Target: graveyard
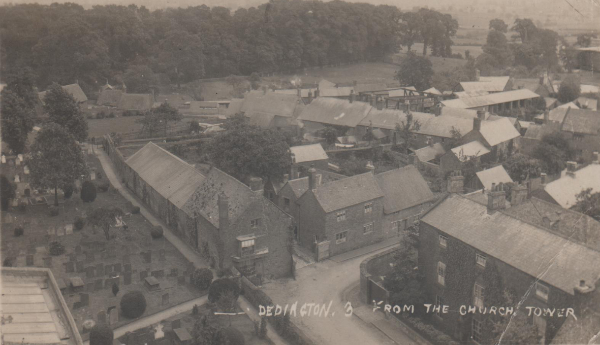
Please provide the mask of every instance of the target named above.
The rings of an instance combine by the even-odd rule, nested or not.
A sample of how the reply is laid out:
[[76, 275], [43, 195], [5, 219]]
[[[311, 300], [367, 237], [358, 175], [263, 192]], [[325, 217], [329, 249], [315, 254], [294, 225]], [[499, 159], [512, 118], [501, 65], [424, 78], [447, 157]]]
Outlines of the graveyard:
[[[24, 207], [13, 207], [7, 212], [2, 212], [2, 261], [16, 267], [46, 267], [51, 269], [77, 325], [84, 338], [86, 333], [82, 325], [86, 320], [105, 321], [115, 328], [132, 321], [120, 315], [119, 304], [122, 296], [129, 291], [141, 291], [145, 297], [147, 305], [142, 317], [198, 297], [203, 293], [189, 284], [189, 274], [194, 268], [177, 249], [163, 237], [153, 239], [150, 234], [152, 226], [141, 214], [132, 214], [133, 205], [125, 199], [111, 186], [103, 193], [99, 188], [94, 202], [84, 203], [76, 190], [70, 198], [59, 195], [59, 214], [52, 217], [48, 209], [54, 200], [54, 193], [36, 193], [32, 189], [27, 192], [31, 197], [23, 200], [40, 200], [40, 203], [30, 203]], [[80, 230], [76, 223], [77, 218], [85, 219], [94, 209], [118, 207], [124, 214], [109, 231], [110, 239], [106, 239], [104, 231], [86, 221]], [[97, 186], [109, 183], [95, 154], [86, 151], [86, 162], [91, 172], [90, 177]], [[27, 184], [27, 174], [21, 174], [19, 185], [24, 189], [31, 189]], [[23, 228], [23, 235], [16, 236], [15, 230], [18, 226]], [[116, 283], [118, 290], [115, 296], [113, 287]], [[13, 163], [14, 170], [19, 171], [19, 166]]]

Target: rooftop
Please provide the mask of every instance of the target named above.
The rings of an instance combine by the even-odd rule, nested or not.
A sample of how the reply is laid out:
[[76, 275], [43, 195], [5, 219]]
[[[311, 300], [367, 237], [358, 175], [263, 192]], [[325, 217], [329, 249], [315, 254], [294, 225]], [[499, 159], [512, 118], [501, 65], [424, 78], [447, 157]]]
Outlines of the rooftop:
[[[88, 99], [84, 92], [79, 85], [80, 84], [68, 84], [70, 85], [66, 85], [62, 86], [63, 90], [72, 95], [76, 101], [77, 102], [79, 103], [86, 102]], [[39, 92], [38, 95], [39, 99], [43, 102], [45, 95], [47, 91], [42, 91], [44, 92]]]
[[504, 117], [493, 121], [482, 121], [481, 126], [480, 133], [486, 141], [489, 146], [492, 147], [520, 136], [520, 133], [516, 129], [512, 122], [508, 118]]
[[262, 115], [266, 114], [290, 118], [296, 118], [303, 104], [300, 98], [296, 95], [271, 92], [253, 91], [246, 93], [240, 107], [239, 111], [244, 113], [246, 116], [251, 118], [258, 115]]
[[567, 113], [562, 124], [561, 130], [568, 132], [600, 136], [600, 113], [592, 110], [571, 109]]
[[321, 160], [327, 159], [329, 158], [321, 145], [322, 144], [313, 144], [311, 145], [306, 145], [290, 147], [290, 152], [294, 155], [295, 159], [295, 163], [300, 163]]
[[299, 120], [349, 127], [356, 127], [367, 115], [372, 108], [368, 103], [360, 102], [353, 102], [351, 103], [347, 100], [323, 97], [319, 97], [313, 101], [303, 109], [298, 118]]
[[415, 154], [421, 162], [429, 162], [435, 159], [439, 155], [443, 155], [446, 151], [441, 143], [435, 143], [429, 147], [429, 145], [414, 151]]
[[366, 173], [326, 183], [318, 187], [314, 193], [316, 198], [323, 210], [327, 213], [342, 209], [351, 206], [379, 198], [384, 196], [374, 176], [370, 171]]
[[120, 99], [118, 104], [118, 108], [122, 110], [137, 110], [139, 111], [148, 110], [152, 108], [154, 102], [151, 94], [135, 94], [123, 93]]
[[540, 97], [539, 95], [527, 89], [519, 89], [510, 91], [500, 92], [482, 96], [470, 97], [442, 101], [442, 105], [450, 107], [469, 109], [498, 104], [521, 100], [532, 99]]
[[[549, 121], [555, 122], [562, 123], [566, 115], [570, 110], [571, 109], [566, 108], [562, 108], [558, 107], [560, 108], [556, 108], [549, 111], [548, 116]], [[534, 117], [539, 120], [543, 120], [544, 118], [544, 114], [541, 114]]]
[[97, 105], [111, 106], [114, 107], [118, 106], [119, 103], [121, 99], [121, 97], [123, 93], [121, 90], [105, 89], [100, 94], [96, 102]]
[[[401, 110], [391, 109], [385, 109], [379, 110], [375, 108], [371, 107], [371, 109], [366, 117], [360, 121], [359, 125], [362, 126], [386, 129], [395, 129], [397, 124], [401, 124], [402, 122], [406, 122], [406, 113]], [[413, 119], [423, 123], [435, 116], [433, 114], [412, 112]]]
[[434, 196], [429, 188], [427, 183], [416, 167], [411, 164], [402, 168], [391, 170], [380, 174], [374, 175], [384, 195], [384, 213], [388, 214], [396, 212], [434, 200]]
[[499, 77], [480, 77], [479, 81], [467, 82], [462, 82], [460, 83], [464, 91], [468, 92], [479, 91], [496, 92], [500, 92], [504, 90], [506, 86], [510, 79], [510, 77], [506, 76]]
[[498, 166], [485, 170], [477, 172], [476, 174], [478, 178], [486, 190], [492, 190], [492, 184], [507, 183], [512, 183], [513, 181], [508, 174], [502, 165], [498, 165]]
[[600, 192], [600, 164], [592, 164], [574, 172], [573, 176], [566, 173], [560, 178], [547, 184], [545, 190], [558, 204], [565, 208], [572, 208], [576, 203], [576, 195], [589, 188], [596, 192]]
[[490, 150], [486, 148], [483, 144], [478, 141], [473, 141], [466, 144], [456, 147], [450, 150], [463, 162], [466, 161], [472, 157], [479, 157], [491, 152]]

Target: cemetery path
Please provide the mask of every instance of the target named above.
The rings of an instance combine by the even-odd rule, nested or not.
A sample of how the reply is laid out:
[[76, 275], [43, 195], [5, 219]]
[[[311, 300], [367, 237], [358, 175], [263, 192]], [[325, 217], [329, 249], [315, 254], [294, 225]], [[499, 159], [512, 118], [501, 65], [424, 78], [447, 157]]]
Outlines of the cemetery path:
[[112, 162], [106, 153], [102, 150], [95, 150], [96, 155], [100, 161], [106, 175], [113, 187], [120, 192], [123, 197], [132, 202], [134, 206], [138, 206], [142, 215], [154, 226], [162, 226], [164, 231], [163, 236], [172, 244], [173, 244], [186, 259], [193, 263], [196, 268], [209, 267], [208, 263], [197, 254], [189, 245], [185, 243], [172, 232], [162, 221], [157, 218], [141, 203], [133, 196], [127, 188], [123, 186], [115, 172]]

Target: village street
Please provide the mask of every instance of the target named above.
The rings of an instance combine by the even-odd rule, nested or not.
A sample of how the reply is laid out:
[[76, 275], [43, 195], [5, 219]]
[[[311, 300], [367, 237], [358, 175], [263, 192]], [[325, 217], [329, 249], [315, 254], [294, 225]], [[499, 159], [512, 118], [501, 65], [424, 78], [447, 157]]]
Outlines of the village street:
[[[267, 283], [263, 287], [265, 291], [273, 300], [284, 307], [298, 301], [298, 317], [291, 316], [291, 320], [308, 336], [317, 344], [396, 344], [390, 338], [371, 325], [364, 322], [355, 315], [348, 317], [346, 306], [347, 300], [343, 299], [346, 291], [355, 288], [359, 283], [360, 265], [363, 260], [370, 256], [387, 249], [385, 248], [341, 262], [327, 260], [310, 265], [296, 271], [296, 280], [284, 279]], [[328, 317], [311, 315], [300, 317], [299, 313], [302, 303], [328, 304], [332, 301], [331, 309]], [[396, 343], [407, 344], [415, 343], [407, 335], [403, 339], [395, 338]]]

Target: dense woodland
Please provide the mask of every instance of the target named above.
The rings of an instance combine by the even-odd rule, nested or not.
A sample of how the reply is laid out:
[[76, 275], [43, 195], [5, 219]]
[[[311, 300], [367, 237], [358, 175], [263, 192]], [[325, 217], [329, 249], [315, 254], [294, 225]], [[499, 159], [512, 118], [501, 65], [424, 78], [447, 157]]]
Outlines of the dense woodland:
[[309, 66], [318, 66], [359, 61], [376, 61], [396, 51], [400, 44], [409, 46], [416, 42], [423, 42], [433, 55], [450, 56], [452, 43], [458, 24], [451, 16], [427, 9], [404, 13], [395, 7], [336, 1], [328, 2], [289, 0], [274, 0], [257, 8], [243, 9], [232, 12], [226, 8], [201, 6], [150, 11], [142, 6], [96, 6], [87, 10], [76, 4], [53, 4], [49, 6], [34, 4], [1, 6], [0, 21], [2, 72], [6, 73], [24, 66], [32, 67], [38, 88], [44, 89], [53, 82], [64, 84], [79, 82], [86, 91], [95, 90], [107, 81], [112, 84], [126, 83], [131, 92], [147, 92], [148, 85], [180, 84], [201, 78], [220, 77], [231, 75], [249, 75], [254, 72], [262, 73], [290, 71]]

